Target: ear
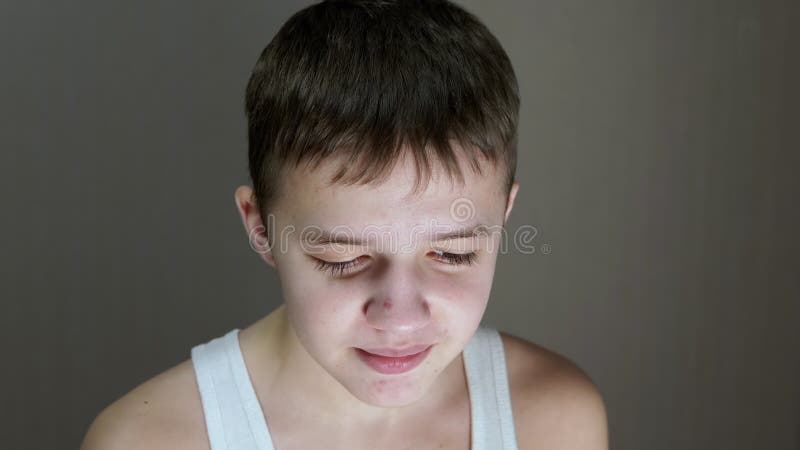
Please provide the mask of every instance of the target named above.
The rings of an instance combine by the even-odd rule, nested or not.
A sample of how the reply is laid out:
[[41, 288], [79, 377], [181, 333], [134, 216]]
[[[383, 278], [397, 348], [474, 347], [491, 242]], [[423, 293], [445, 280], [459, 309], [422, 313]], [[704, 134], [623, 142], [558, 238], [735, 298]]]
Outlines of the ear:
[[250, 245], [261, 257], [268, 264], [274, 268], [276, 265], [269, 238], [266, 225], [262, 221], [252, 188], [248, 186], [239, 186], [235, 192], [235, 202], [248, 237], [248, 241]]
[[510, 190], [505, 213], [504, 219], [504, 223], [507, 222], [509, 216], [513, 208], [514, 201], [519, 187], [518, 183], [515, 181], [512, 185]]

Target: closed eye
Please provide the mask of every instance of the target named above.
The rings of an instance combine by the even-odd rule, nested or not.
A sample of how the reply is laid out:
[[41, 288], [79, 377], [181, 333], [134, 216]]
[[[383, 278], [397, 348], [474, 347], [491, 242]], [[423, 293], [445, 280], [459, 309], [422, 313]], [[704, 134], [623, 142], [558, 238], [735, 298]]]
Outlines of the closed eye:
[[360, 256], [349, 261], [335, 262], [331, 262], [319, 259], [317, 261], [316, 269], [323, 271], [328, 271], [333, 277], [340, 277], [353, 271], [359, 266], [363, 264], [363, 259], [368, 258], [367, 256]]
[[477, 257], [477, 252], [472, 252], [463, 254], [446, 252], [437, 250], [432, 251], [437, 257], [441, 261], [449, 264], [458, 265], [470, 265], [474, 263]]
[[[364, 264], [368, 256], [363, 255], [351, 260], [338, 262], [331, 262], [316, 258], [316, 270], [325, 271], [334, 277], [342, 277], [356, 271], [361, 266]], [[471, 252], [462, 254], [433, 250], [433, 254], [435, 255], [435, 259], [445, 264], [456, 266], [468, 266], [473, 264], [477, 258], [477, 252]]]

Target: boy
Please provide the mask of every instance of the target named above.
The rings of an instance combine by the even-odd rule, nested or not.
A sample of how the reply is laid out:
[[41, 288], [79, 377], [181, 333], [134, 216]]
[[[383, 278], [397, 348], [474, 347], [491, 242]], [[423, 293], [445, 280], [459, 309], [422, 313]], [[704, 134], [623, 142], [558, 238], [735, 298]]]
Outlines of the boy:
[[474, 17], [448, 1], [327, 1], [306, 8], [291, 17], [260, 56], [246, 89], [251, 187], [241, 186], [235, 192], [235, 202], [252, 245], [280, 277], [283, 304], [262, 320], [192, 349], [191, 359], [151, 379], [104, 410], [90, 427], [82, 449], [455, 449], [607, 449], [606, 420], [602, 399], [588, 377], [567, 359], [527, 341], [479, 325], [488, 301], [501, 236], [493, 231], [505, 224], [515, 200], [516, 133], [519, 102], [516, 81], [510, 62], [494, 36]]

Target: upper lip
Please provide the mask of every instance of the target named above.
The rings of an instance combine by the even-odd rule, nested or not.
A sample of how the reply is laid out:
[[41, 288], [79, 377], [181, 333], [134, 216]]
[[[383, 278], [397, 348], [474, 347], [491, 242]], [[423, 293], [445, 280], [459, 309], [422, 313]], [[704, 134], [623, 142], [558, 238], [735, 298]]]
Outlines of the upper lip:
[[365, 351], [369, 353], [381, 356], [390, 357], [402, 357], [416, 354], [422, 352], [432, 345], [430, 344], [425, 344], [423, 345], [417, 345], [401, 349], [387, 348], [362, 348], [361, 350]]

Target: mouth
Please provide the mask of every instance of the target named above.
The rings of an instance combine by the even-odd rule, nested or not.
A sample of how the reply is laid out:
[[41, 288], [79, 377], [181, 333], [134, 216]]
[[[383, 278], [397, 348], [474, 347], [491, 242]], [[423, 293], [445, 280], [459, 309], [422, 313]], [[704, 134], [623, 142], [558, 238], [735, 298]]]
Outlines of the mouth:
[[359, 348], [355, 348], [360, 359], [372, 369], [382, 374], [399, 374], [407, 372], [413, 369], [423, 362], [430, 352], [433, 345], [417, 346], [402, 350], [382, 349], [371, 349], [369, 351]]
[[368, 353], [379, 356], [396, 358], [414, 355], [423, 351], [432, 345], [428, 344], [429, 345], [419, 345], [408, 347], [403, 349], [381, 348], [375, 348], [359, 349]]

